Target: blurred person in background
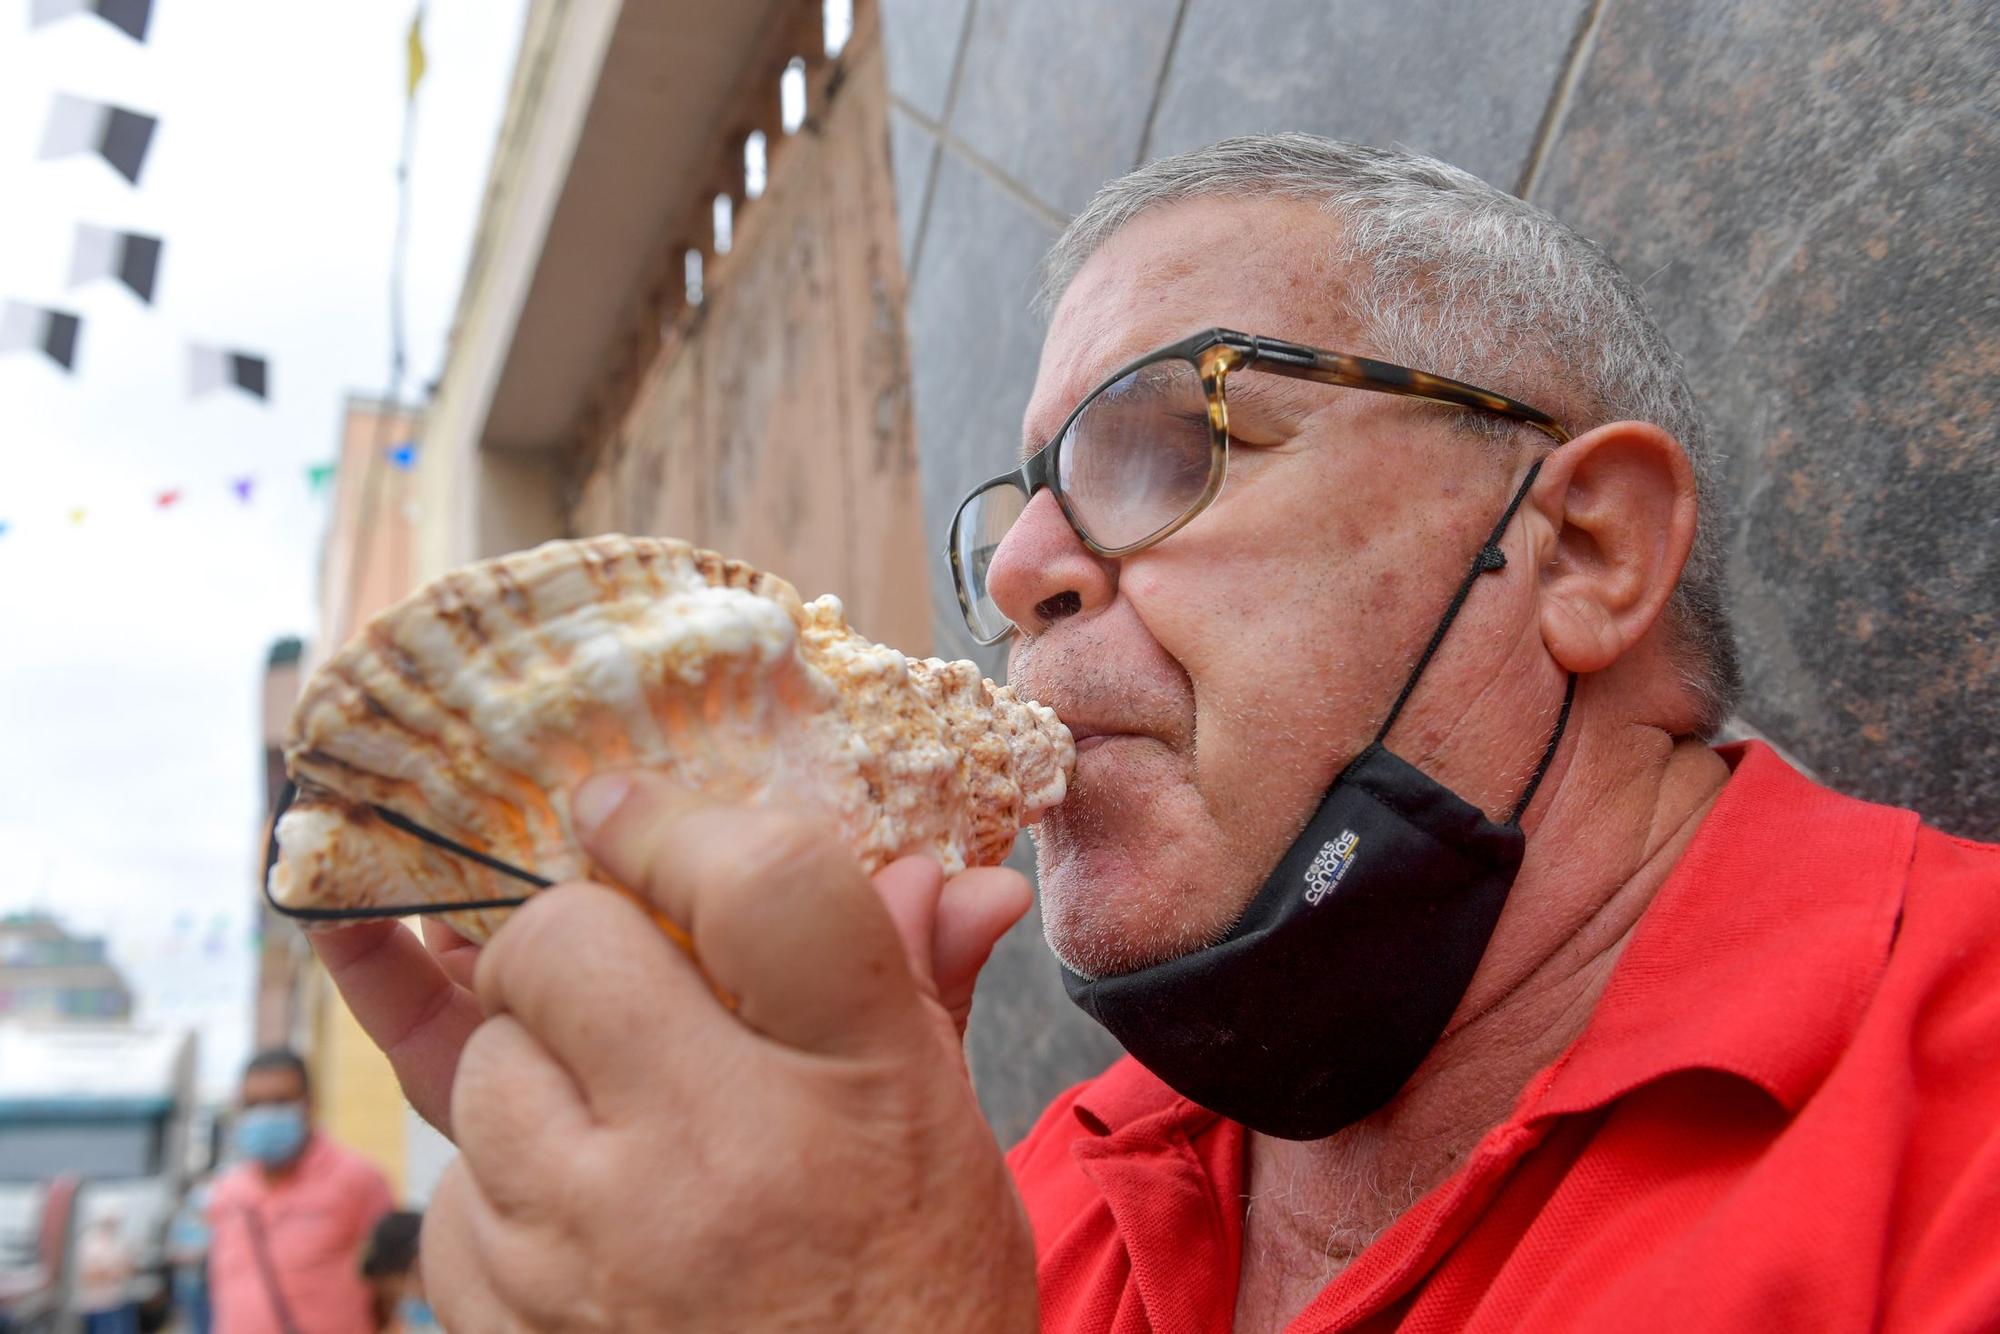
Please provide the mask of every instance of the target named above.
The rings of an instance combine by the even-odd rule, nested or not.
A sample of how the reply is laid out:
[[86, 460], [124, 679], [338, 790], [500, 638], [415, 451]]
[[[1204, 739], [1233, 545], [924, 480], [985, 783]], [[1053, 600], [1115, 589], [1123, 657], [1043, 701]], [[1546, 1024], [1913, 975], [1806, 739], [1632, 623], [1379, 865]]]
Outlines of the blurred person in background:
[[212, 1197], [212, 1182], [205, 1178], [195, 1184], [169, 1226], [167, 1252], [173, 1278], [173, 1303], [189, 1334], [210, 1334], [212, 1319], [208, 1283], [207, 1266], [211, 1235], [207, 1217]]
[[373, 1292], [377, 1328], [392, 1334], [422, 1334], [439, 1329], [425, 1297], [419, 1263], [419, 1239], [423, 1215], [414, 1211], [395, 1211], [384, 1216], [375, 1226], [362, 1259], [361, 1272]]
[[216, 1180], [208, 1216], [211, 1232], [209, 1280], [216, 1325], [227, 1334], [363, 1334], [376, 1328], [370, 1288], [360, 1274], [358, 1259], [374, 1225], [393, 1208], [390, 1188], [382, 1173], [362, 1158], [330, 1142], [313, 1129], [308, 1072], [302, 1059], [289, 1049], [271, 1049], [251, 1057], [242, 1080], [233, 1142], [243, 1159]]
[[124, 1236], [122, 1215], [114, 1211], [98, 1216], [87, 1225], [78, 1243], [76, 1308], [83, 1318], [84, 1334], [138, 1334], [137, 1309], [129, 1294], [137, 1263], [133, 1249]]

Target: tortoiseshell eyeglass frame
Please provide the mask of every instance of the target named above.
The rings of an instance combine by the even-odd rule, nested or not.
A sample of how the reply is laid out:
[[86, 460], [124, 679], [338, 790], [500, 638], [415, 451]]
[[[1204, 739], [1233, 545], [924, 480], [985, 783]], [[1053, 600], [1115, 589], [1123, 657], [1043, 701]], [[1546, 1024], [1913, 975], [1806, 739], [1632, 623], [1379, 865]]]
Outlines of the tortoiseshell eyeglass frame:
[[[1118, 368], [1079, 402], [1056, 433], [1015, 470], [988, 479], [966, 493], [953, 517], [945, 550], [964, 620], [976, 643], [993, 644], [1005, 638], [1012, 628], [985, 637], [981, 634], [958, 553], [959, 526], [972, 499], [998, 485], [1011, 484], [1031, 501], [1038, 489], [1049, 489], [1079, 541], [1100, 557], [1125, 557], [1159, 543], [1199, 515], [1220, 492], [1226, 474], [1229, 436], [1226, 382], [1230, 373], [1251, 369], [1338, 386], [1427, 400], [1508, 418], [1539, 431], [1560, 446], [1572, 436], [1554, 417], [1522, 402], [1458, 380], [1365, 357], [1214, 327], [1153, 351]], [[1140, 540], [1121, 546], [1104, 546], [1092, 538], [1073, 509], [1060, 482], [1060, 446], [1081, 414], [1108, 388], [1148, 365], [1175, 360], [1190, 362], [1199, 375], [1206, 399], [1211, 441], [1211, 463], [1206, 487], [1182, 513]]]

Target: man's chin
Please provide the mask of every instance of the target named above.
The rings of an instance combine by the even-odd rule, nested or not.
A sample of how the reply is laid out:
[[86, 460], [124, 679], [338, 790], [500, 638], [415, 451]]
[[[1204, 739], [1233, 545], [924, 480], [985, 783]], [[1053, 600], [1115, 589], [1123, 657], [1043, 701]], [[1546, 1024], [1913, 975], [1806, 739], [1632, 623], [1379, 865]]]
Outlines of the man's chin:
[[1125, 877], [1077, 876], [1070, 867], [1052, 869], [1044, 865], [1041, 875], [1041, 904], [1045, 939], [1058, 960], [1069, 970], [1088, 979], [1126, 973], [1189, 954], [1221, 939], [1240, 910], [1240, 905], [1221, 917], [1180, 882], [1163, 880], [1137, 881]]

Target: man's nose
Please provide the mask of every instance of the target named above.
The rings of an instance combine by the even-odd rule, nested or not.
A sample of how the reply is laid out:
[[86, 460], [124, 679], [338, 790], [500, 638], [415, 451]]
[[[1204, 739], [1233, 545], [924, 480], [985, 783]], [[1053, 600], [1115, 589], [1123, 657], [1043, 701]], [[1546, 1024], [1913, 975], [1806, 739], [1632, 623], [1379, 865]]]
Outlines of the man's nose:
[[1096, 556], [1078, 539], [1050, 490], [1038, 491], [993, 554], [987, 573], [987, 589], [996, 606], [1023, 634], [1036, 635], [1064, 617], [1110, 604], [1117, 590], [1117, 561]]

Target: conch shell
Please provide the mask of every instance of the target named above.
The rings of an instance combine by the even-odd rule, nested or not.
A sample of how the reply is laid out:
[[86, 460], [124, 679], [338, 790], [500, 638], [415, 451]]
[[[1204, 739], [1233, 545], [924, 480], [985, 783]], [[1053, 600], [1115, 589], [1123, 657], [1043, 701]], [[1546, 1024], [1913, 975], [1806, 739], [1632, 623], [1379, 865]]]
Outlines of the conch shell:
[[[986, 681], [974, 663], [914, 660], [855, 634], [832, 595], [804, 604], [789, 582], [677, 540], [609, 536], [550, 544], [454, 572], [382, 613], [310, 679], [292, 716], [284, 756], [300, 795], [278, 824], [269, 892], [281, 909], [358, 908], [516, 898], [527, 889], [514, 879], [390, 825], [377, 807], [488, 856], [554, 881], [589, 876], [593, 868], [572, 837], [568, 797], [585, 777], [601, 771], [654, 769], [715, 796], [814, 812], [832, 822], [869, 872], [908, 852], [933, 855], [948, 873], [1004, 859], [1018, 830], [1064, 797], [1075, 754], [1071, 736], [1051, 710]], [[448, 913], [450, 925], [474, 941], [489, 938], [509, 908]]]

